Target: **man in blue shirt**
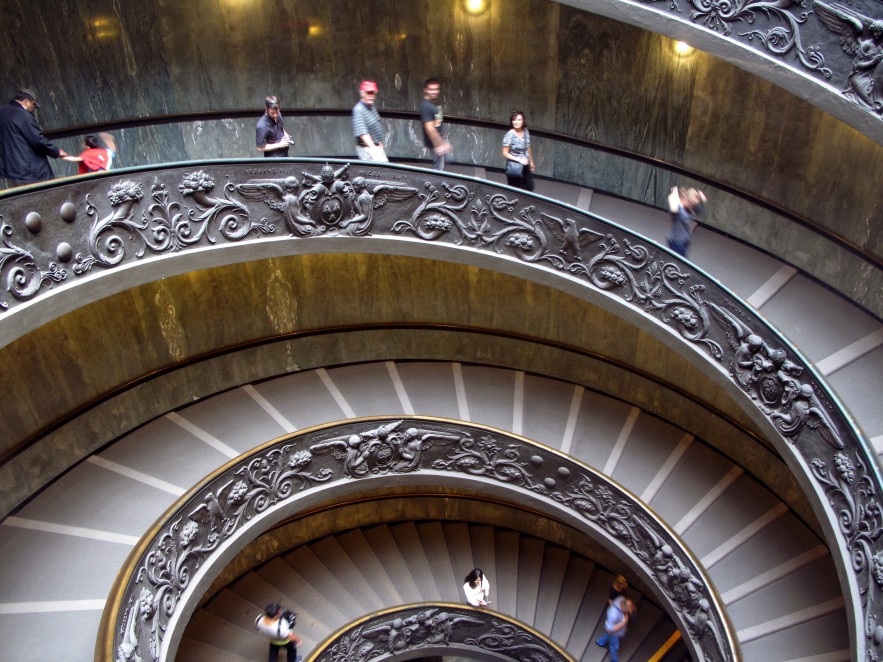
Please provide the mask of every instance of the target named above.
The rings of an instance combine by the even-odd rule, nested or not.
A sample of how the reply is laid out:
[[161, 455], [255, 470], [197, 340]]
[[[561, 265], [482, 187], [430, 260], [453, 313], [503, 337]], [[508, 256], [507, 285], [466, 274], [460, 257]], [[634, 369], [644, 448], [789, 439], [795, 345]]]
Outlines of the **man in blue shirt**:
[[263, 152], [265, 157], [271, 158], [288, 157], [289, 147], [295, 143], [285, 129], [281, 114], [280, 104], [278, 98], [274, 96], [268, 96], [265, 100], [265, 113], [257, 123], [256, 132], [256, 144], [258, 151]]
[[596, 641], [596, 645], [609, 649], [611, 662], [619, 662], [618, 652], [630, 617], [635, 611], [634, 604], [623, 596], [618, 596], [607, 609], [605, 623], [605, 634]]

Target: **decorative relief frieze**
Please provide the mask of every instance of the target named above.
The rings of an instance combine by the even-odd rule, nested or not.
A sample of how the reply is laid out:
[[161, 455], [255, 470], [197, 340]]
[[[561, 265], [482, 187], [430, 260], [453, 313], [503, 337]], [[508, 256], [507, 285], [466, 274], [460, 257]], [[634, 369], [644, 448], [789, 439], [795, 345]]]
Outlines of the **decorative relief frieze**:
[[[0, 275], [5, 291], [13, 296], [16, 302], [23, 302], [33, 298], [38, 295], [44, 286], [49, 287], [54, 283], [60, 282], [66, 279], [68, 274], [66, 270], [60, 269], [54, 261], [47, 262], [45, 269], [41, 269], [31, 253], [13, 244], [10, 238], [14, 233], [14, 227], [3, 221], [0, 227], [0, 233], [3, 245], [0, 249]], [[4, 311], [10, 308], [10, 301], [0, 299], [0, 311]], [[0, 214], [0, 221], [4, 218]]]
[[879, 115], [883, 115], [883, 91], [880, 80], [883, 70], [878, 73], [883, 56], [883, 20], [870, 17], [843, 5], [821, 2], [817, 0], [814, 6], [821, 23], [837, 36], [843, 53], [852, 58], [852, 69], [841, 92], [850, 100]]
[[839, 87], [843, 97], [878, 117], [883, 117], [883, 96], [878, 69], [883, 58], [883, 6], [879, 3], [844, 2], [815, 0], [735, 0], [724, 2], [713, 0], [634, 0], [640, 4], [663, 6], [682, 19], [716, 32], [723, 37], [757, 48], [780, 60], [783, 64], [811, 72]]
[[[487, 481], [546, 500], [554, 512], [563, 507], [603, 537], [615, 539], [642, 569], [647, 582], [657, 584], [658, 594], [669, 599], [669, 612], [691, 637], [692, 645], [708, 662], [734, 660], [734, 642], [703, 572], [679, 540], [639, 502], [610, 481], [566, 457], [525, 441], [465, 425], [405, 419], [370, 423], [351, 423], [294, 437], [247, 457], [212, 481], [170, 515], [126, 579], [113, 636], [116, 662], [139, 659], [146, 661], [165, 659], [163, 645], [170, 619], [180, 607], [182, 596], [220, 546], [239, 535], [244, 525], [268, 510], [281, 507], [318, 485], [427, 471], [447, 473]], [[479, 612], [451, 617], [429, 609], [406, 619], [393, 619], [359, 631], [367, 652], [398, 653], [420, 645], [448, 645], [454, 632]], [[503, 624], [494, 624], [494, 629], [464, 642], [520, 660], [557, 658], [518, 657], [515, 635]], [[349, 639], [331, 650], [329, 660], [353, 652]]]
[[437, 606], [415, 606], [384, 613], [336, 634], [332, 639], [324, 644], [315, 662], [366, 662], [404, 653], [429, 649], [433, 652], [450, 647], [457, 647], [452, 652], [476, 649], [476, 653], [489, 652], [519, 662], [572, 662], [570, 658], [529, 629], [503, 615], [461, 606], [446, 604]]
[[[852, 513], [859, 502], [876, 505], [882, 485], [876, 459], [824, 384], [774, 330], [693, 267], [642, 238], [573, 209], [531, 197], [523, 202], [514, 191], [425, 171], [357, 165], [326, 166], [306, 162], [300, 178], [280, 172], [277, 179], [254, 179], [236, 165], [207, 165], [198, 170], [174, 169], [80, 183], [4, 199], [3, 218], [25, 218], [34, 211], [44, 220], [60, 216], [61, 220], [33, 235], [26, 227], [3, 222], [0, 270], [8, 297], [0, 300], [0, 323], [23, 301], [35, 301], [50, 288], [64, 288], [95, 273], [163, 254], [180, 253], [225, 242], [252, 242], [286, 233], [292, 241], [334, 236], [360, 237], [393, 236], [429, 244], [449, 244], [502, 256], [570, 277], [620, 300], [707, 354], [710, 361], [724, 370], [786, 442], [826, 499], [829, 529], [838, 533], [861, 593], [863, 644], [869, 659], [883, 656], [883, 607], [873, 568], [883, 553], [883, 529], [875, 518], [861, 519], [868, 535], [858, 539], [843, 512]], [[339, 440], [320, 451], [351, 457], [350, 470], [356, 476], [385, 467], [380, 445], [367, 441]], [[855, 478], [834, 490], [811, 467], [840, 467], [848, 463]], [[412, 450], [394, 460], [405, 466], [438, 440], [414, 438], [401, 443]], [[100, 211], [94, 192], [103, 185], [111, 207]], [[76, 254], [72, 270], [60, 269], [55, 261]], [[210, 195], [218, 179], [226, 179], [223, 196]], [[263, 215], [256, 214], [250, 203], [259, 203]], [[463, 449], [464, 462], [476, 449]], [[78, 204], [77, 190], [88, 191]]]

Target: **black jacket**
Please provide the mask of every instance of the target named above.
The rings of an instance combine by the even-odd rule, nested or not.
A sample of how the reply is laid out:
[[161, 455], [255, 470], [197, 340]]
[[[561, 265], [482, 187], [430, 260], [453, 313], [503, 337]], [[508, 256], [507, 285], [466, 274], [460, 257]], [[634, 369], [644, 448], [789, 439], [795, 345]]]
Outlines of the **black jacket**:
[[0, 176], [20, 183], [32, 183], [48, 180], [54, 177], [46, 156], [59, 157], [59, 149], [46, 139], [39, 127], [33, 114], [14, 100], [8, 104], [0, 107]]

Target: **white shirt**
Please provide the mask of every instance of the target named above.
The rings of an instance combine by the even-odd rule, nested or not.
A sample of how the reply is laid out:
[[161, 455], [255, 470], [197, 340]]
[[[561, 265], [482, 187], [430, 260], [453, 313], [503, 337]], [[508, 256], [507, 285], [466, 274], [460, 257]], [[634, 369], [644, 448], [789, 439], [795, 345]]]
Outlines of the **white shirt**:
[[466, 596], [467, 603], [477, 607], [486, 605], [489, 597], [490, 588], [489, 583], [486, 577], [483, 577], [479, 587], [474, 587], [468, 582], [464, 584], [463, 589]]
[[257, 630], [262, 634], [269, 638], [271, 642], [277, 645], [282, 645], [287, 644], [290, 640], [289, 635], [292, 631], [287, 620], [280, 615], [277, 619], [271, 620], [264, 616], [258, 617], [255, 623]]

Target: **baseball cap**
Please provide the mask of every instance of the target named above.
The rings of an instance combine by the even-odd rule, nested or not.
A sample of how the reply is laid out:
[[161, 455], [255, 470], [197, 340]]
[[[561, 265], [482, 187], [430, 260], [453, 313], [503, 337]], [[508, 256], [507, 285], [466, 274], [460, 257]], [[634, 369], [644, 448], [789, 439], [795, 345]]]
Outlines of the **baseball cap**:
[[359, 90], [362, 91], [369, 91], [378, 92], [379, 88], [375, 82], [370, 80], [366, 80], [361, 83]]
[[36, 93], [32, 90], [27, 88], [22, 88], [17, 91], [17, 94], [23, 94], [28, 96], [34, 100], [35, 106], [36, 108], [40, 108], [39, 102], [38, 104], [37, 99]]

